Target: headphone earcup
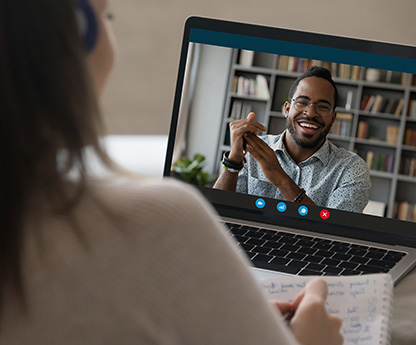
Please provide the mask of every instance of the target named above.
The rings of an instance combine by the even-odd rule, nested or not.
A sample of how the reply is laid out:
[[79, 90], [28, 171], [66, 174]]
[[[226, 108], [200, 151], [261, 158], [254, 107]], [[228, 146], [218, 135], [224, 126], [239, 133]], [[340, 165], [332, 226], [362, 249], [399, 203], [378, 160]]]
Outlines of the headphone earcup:
[[85, 46], [86, 52], [90, 52], [94, 47], [96, 43], [98, 36], [98, 25], [96, 17], [94, 12], [91, 6], [87, 0], [76, 0], [76, 13], [79, 29], [83, 38]]

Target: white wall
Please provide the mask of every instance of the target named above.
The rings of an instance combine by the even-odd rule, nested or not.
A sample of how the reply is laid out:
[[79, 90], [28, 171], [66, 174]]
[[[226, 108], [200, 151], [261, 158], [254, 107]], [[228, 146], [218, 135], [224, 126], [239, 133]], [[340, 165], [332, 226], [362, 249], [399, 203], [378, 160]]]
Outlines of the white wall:
[[103, 103], [107, 126], [110, 133], [127, 134], [168, 134], [176, 79], [183, 24], [189, 15], [198, 15], [323, 33], [407, 44], [416, 46], [416, 0], [303, 0], [294, 1], [280, 0], [157, 0], [109, 0], [115, 17], [113, 25], [118, 39], [119, 51], [118, 62], [104, 96]]

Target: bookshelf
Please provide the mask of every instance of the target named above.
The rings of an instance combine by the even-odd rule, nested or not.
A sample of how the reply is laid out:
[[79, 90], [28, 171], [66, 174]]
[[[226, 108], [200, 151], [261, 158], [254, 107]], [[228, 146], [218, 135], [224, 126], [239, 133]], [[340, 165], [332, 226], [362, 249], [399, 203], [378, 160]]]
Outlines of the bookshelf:
[[[280, 134], [286, 127], [286, 121], [281, 108], [287, 97], [289, 89], [294, 80], [310, 65], [320, 65], [330, 70], [339, 92], [339, 103], [336, 110], [338, 115], [328, 137], [334, 144], [359, 154], [369, 164], [372, 186], [369, 192], [370, 199], [386, 205], [385, 216], [392, 218], [399, 218], [416, 221], [416, 76], [402, 73], [293, 57], [256, 52], [242, 51], [235, 49], [232, 54], [227, 92], [225, 99], [224, 110], [217, 153], [218, 170], [222, 154], [230, 149], [228, 123], [234, 120], [245, 117], [251, 111], [255, 111], [257, 120], [267, 126], [267, 133], [259, 134]], [[267, 90], [261, 90], [266, 83]], [[253, 91], [245, 92], [251, 87]], [[255, 83], [260, 79], [262, 83]]]

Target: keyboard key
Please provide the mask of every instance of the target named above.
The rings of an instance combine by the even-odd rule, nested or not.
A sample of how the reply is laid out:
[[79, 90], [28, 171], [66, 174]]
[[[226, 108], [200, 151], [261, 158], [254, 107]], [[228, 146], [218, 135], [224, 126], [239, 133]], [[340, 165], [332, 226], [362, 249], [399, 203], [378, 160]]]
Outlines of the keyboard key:
[[288, 266], [293, 266], [301, 268], [306, 266], [308, 263], [308, 262], [296, 260], [292, 260], [292, 261], [288, 263]]
[[286, 245], [283, 245], [280, 249], [294, 252], [298, 250], [299, 248], [300, 250], [300, 247], [296, 245], [288, 244], [284, 244]]
[[283, 243], [276, 242], [272, 241], [266, 241], [263, 245], [263, 247], [267, 247], [275, 249], [277, 249], [283, 246]]
[[293, 266], [289, 266], [278, 264], [268, 263], [268, 262], [252, 260], [253, 265], [258, 268], [268, 269], [271, 270], [286, 273], [293, 274], [297, 274], [301, 269], [301, 268]]
[[281, 249], [275, 249], [270, 252], [270, 256], [271, 255], [279, 257], [285, 257], [288, 253], [289, 255], [289, 251], [279, 250]]
[[349, 247], [350, 245], [349, 243], [337, 241], [332, 241], [332, 243], [334, 246], [338, 246]]
[[352, 257], [352, 255], [338, 253], [334, 255], [331, 257], [334, 259], [345, 261], [346, 261], [350, 260]]
[[408, 254], [404, 252], [392, 251], [388, 251], [387, 255], [388, 253], [388, 255], [401, 256], [403, 257], [404, 256]]
[[317, 271], [322, 271], [325, 267], [326, 266], [318, 263], [310, 263], [304, 268], [307, 269]]
[[353, 256], [349, 261], [350, 262], [358, 263], [360, 264], [364, 264], [368, 262], [370, 260], [367, 258], [357, 256]]
[[309, 255], [313, 254], [318, 251], [317, 250], [312, 248], [303, 247], [297, 250], [298, 253], [309, 254]]
[[261, 239], [256, 239], [252, 238], [248, 240], [247, 239], [246, 243], [251, 244], [253, 244], [259, 246], [263, 245], [266, 241]]
[[238, 235], [244, 235], [247, 231], [248, 230], [237, 228], [232, 228], [231, 231], [233, 234]]
[[369, 273], [367, 274], [374, 273], [381, 273], [385, 271], [380, 267], [371, 266], [365, 265], [361, 265], [357, 267], [357, 270], [359, 270], [365, 273]]
[[398, 255], [394, 255], [387, 253], [382, 259], [383, 261], [387, 261], [396, 263], [400, 261], [403, 257], [404, 256]]
[[373, 266], [387, 268], [389, 269], [394, 267], [396, 263], [395, 262], [372, 259], [366, 264]]
[[387, 253], [387, 250], [381, 248], [371, 247], [370, 246], [369, 251], [383, 253]]
[[358, 249], [362, 250], [367, 251], [370, 247], [362, 245], [355, 244], [351, 244], [350, 247], [354, 249]]
[[273, 234], [267, 234], [263, 235], [262, 239], [273, 241], [278, 241], [281, 237], [281, 236]]
[[323, 272], [315, 271], [307, 269], [303, 269], [303, 270], [299, 272], [299, 275], [304, 276], [322, 276], [323, 274]]
[[238, 235], [235, 235], [234, 238], [240, 243], [245, 243], [248, 239], [249, 241], [249, 237], [242, 236]]
[[315, 256], [319, 256], [328, 258], [333, 256], [334, 254], [334, 253], [329, 251], [323, 250], [319, 250], [313, 255]]
[[346, 276], [349, 275], [360, 275], [361, 273], [361, 271], [346, 269], [345, 268], [343, 272], [342, 270], [342, 275]]
[[335, 246], [332, 246], [330, 250], [334, 252], [341, 253], [346, 253], [349, 249], [349, 247], [345, 246], [333, 245]]
[[260, 238], [264, 236], [264, 233], [254, 231], [250, 230], [246, 232], [245, 236], [251, 237], [254, 238]]
[[303, 247], [312, 247], [315, 243], [314, 241], [301, 239], [295, 244], [302, 246]]
[[293, 233], [290, 233], [279, 231], [279, 234], [286, 237], [294, 237], [297, 236]]
[[328, 243], [319, 242], [314, 244], [313, 248], [319, 249], [326, 250], [330, 249], [333, 245]]
[[340, 260], [330, 259], [325, 259], [320, 263], [328, 266], [332, 266], [334, 267], [338, 266], [341, 262]]
[[258, 227], [250, 226], [243, 226], [245, 225], [241, 226], [242, 229], [251, 230], [256, 230], [260, 229]]
[[256, 253], [267, 254], [271, 251], [271, 248], [260, 247], [256, 246], [257, 247], [254, 247], [251, 251]]
[[368, 251], [364, 256], [371, 259], [381, 259], [384, 255], [384, 253], [375, 252], [373, 251]]
[[251, 252], [245, 252], [245, 254], [250, 258], [248, 259], [252, 259], [256, 256], [259, 255], [259, 254]]
[[255, 260], [257, 261], [268, 262], [272, 259], [273, 259], [273, 256], [264, 254], [258, 254], [255, 256]]
[[343, 270], [343, 268], [335, 267], [331, 267], [327, 266], [329, 267], [324, 268], [323, 272], [324, 272], [330, 275], [336, 275], [340, 274]]
[[297, 240], [299, 239], [291, 237], [287, 237], [283, 236], [279, 241], [283, 243], [290, 244], [294, 244], [299, 241]]
[[346, 262], [342, 262], [339, 264], [339, 268], [340, 267], [351, 270], [357, 268], [359, 264], [358, 263]]
[[291, 262], [291, 259], [280, 257], [276, 257], [269, 262], [272, 264], [286, 265], [290, 260]]
[[294, 252], [292, 252], [288, 254], [287, 257], [292, 259], [301, 260], [307, 255], [305, 254]]
[[314, 256], [310, 255], [309, 255], [304, 258], [304, 261], [310, 262], [317, 263], [321, 262], [323, 259], [323, 257]]
[[347, 252], [345, 253], [356, 256], [364, 256], [367, 252], [366, 250], [358, 249], [351, 249]]
[[238, 245], [246, 251], [251, 251], [254, 247], [255, 249], [255, 246], [250, 244], [248, 244], [242, 243], [244, 244], [240, 244]]

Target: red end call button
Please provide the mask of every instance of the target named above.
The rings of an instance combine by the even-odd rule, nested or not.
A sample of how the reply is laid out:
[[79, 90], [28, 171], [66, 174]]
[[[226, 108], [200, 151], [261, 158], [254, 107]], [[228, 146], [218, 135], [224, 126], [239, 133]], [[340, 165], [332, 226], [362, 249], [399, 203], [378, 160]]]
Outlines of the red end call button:
[[329, 218], [330, 216], [330, 214], [328, 210], [324, 209], [322, 211], [321, 209], [320, 216], [321, 218], [325, 220]]

